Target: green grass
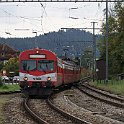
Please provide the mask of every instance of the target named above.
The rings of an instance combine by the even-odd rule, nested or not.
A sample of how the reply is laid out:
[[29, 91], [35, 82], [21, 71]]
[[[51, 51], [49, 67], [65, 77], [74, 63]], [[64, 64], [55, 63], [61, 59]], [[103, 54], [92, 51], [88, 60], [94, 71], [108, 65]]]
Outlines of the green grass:
[[112, 80], [114, 81], [110, 81], [106, 84], [103, 82], [99, 83], [95, 82], [91, 82], [90, 84], [101, 89], [108, 91], [112, 93], [123, 95], [124, 95], [124, 80], [118, 81]]
[[14, 84], [12, 85], [4, 85], [0, 86], [0, 92], [4, 92], [15, 91], [20, 90], [20, 88], [18, 84]]

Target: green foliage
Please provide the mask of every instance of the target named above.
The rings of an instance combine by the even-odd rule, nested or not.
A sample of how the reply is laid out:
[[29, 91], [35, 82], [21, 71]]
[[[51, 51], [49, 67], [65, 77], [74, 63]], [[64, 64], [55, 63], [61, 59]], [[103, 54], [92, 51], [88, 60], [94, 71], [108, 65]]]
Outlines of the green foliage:
[[[6, 70], [8, 72], [14, 72], [14, 75], [18, 75], [19, 70], [18, 63], [18, 58], [10, 58], [8, 62], [6, 62], [3, 68], [3, 70]], [[9, 75], [10, 77], [10, 74]]]
[[87, 50], [86, 48], [83, 55], [82, 53], [81, 60], [81, 66], [88, 69], [91, 69], [92, 61], [92, 49], [91, 48], [87, 48]]
[[[123, 73], [124, 71], [124, 4], [117, 2], [119, 3], [115, 3], [114, 7], [109, 14], [109, 21], [108, 25], [109, 29], [108, 46], [108, 50], [109, 56], [108, 54], [109, 62], [109, 73], [110, 75], [115, 74]], [[101, 58], [105, 60], [106, 55], [105, 42], [105, 37], [100, 41], [99, 41], [98, 45], [100, 49], [101, 54]], [[106, 24], [104, 21], [102, 25], [102, 30], [101, 30], [103, 35], [105, 36], [106, 30]]]
[[90, 84], [98, 88], [111, 92], [111, 93], [124, 95], [124, 80], [118, 80], [120, 81], [114, 80], [110, 80], [112, 81], [109, 81], [107, 85], [103, 82], [99, 83], [95, 82], [90, 82]]
[[1, 76], [0, 78], [0, 87], [3, 85], [2, 82]]
[[4, 85], [0, 88], [5, 89], [9, 89], [7, 85]]
[[18, 84], [15, 84], [11, 85], [2, 85], [0, 88], [0, 92], [7, 92], [12, 91], [16, 91], [20, 90], [20, 88]]
[[3, 62], [0, 62], [0, 71], [1, 71], [4, 65]]

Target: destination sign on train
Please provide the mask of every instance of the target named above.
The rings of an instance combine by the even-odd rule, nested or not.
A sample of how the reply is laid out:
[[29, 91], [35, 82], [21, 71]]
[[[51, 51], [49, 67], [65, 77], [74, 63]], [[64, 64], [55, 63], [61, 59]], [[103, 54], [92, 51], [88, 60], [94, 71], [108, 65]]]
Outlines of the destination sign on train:
[[45, 58], [47, 57], [43, 54], [38, 55], [34, 54], [36, 55], [29, 55], [30, 58]]

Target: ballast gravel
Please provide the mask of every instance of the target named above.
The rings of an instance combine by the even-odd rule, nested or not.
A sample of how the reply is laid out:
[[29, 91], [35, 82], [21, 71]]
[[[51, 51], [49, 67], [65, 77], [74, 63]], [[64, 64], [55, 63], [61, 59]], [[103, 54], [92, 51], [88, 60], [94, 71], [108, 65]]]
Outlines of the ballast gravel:
[[55, 111], [49, 107], [49, 106], [46, 102], [46, 100], [36, 99], [32, 99], [30, 102], [30, 106], [32, 106], [32, 110], [36, 112], [37, 114], [38, 115], [45, 120], [50, 124], [73, 124], [73, 122], [72, 121], [67, 119]]
[[8, 103], [4, 106], [4, 114], [6, 118], [5, 122], [3, 123], [6, 124], [37, 124], [34, 120], [33, 122], [33, 118], [32, 120], [25, 111], [22, 105], [23, 98], [22, 98], [20, 94], [19, 94], [17, 95], [16, 95], [12, 98], [10, 99]]
[[[60, 93], [55, 95], [53, 101], [54, 104], [63, 110], [73, 115], [89, 122], [92, 124], [124, 124], [124, 109], [112, 106], [99, 101], [92, 98], [84, 94], [78, 90], [74, 88], [73, 89], [64, 91]], [[23, 99], [20, 94], [16, 94], [18, 95], [14, 95], [4, 107], [4, 115], [5, 115], [7, 119], [5, 120], [4, 124], [38, 124], [30, 117], [29, 117], [22, 106], [22, 103]], [[40, 116], [44, 116], [44, 120], [45, 119], [51, 124], [71, 124], [73, 123], [69, 120], [63, 117], [47, 106], [45, 100], [35, 99], [30, 103], [32, 107], [32, 110], [35, 110]]]
[[[104, 105], [104, 103], [102, 103], [96, 100], [92, 101], [90, 97], [86, 96], [86, 95], [81, 93], [79, 90], [75, 89], [74, 89], [72, 90], [65, 91], [59, 94], [58, 93], [55, 99], [54, 97], [54, 104], [55, 104], [65, 111], [66, 111], [77, 117], [82, 118], [82, 119], [87, 121], [93, 124], [124, 124], [124, 122], [119, 121], [114, 118], [115, 119], [111, 119], [108, 115], [108, 117], [103, 115], [107, 112], [109, 116], [110, 113], [111, 114], [113, 108], [107, 111], [105, 111], [105, 112], [98, 109], [96, 109], [96, 107], [97, 105], [99, 109], [100, 108], [104, 110], [105, 109], [111, 108], [111, 106]], [[120, 110], [115, 111], [118, 113], [120, 112], [123, 113], [123, 110], [120, 109]], [[116, 111], [120, 111], [118, 112]]]

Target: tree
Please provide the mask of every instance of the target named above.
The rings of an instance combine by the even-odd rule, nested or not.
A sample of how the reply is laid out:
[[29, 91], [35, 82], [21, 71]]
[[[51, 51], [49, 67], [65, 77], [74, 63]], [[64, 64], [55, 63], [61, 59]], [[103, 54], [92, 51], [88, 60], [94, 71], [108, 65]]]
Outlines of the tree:
[[1, 71], [4, 65], [3, 62], [0, 62], [0, 71]]
[[91, 69], [92, 63], [92, 50], [89, 48], [88, 48], [84, 50], [84, 54], [82, 54], [81, 59], [81, 64], [84, 68], [88, 68]]
[[[124, 48], [123, 50], [124, 46], [124, 4], [120, 2], [116, 2], [118, 3], [115, 3], [114, 8], [113, 7], [109, 13], [109, 21], [108, 25], [109, 29], [108, 45], [109, 61], [109, 74], [114, 75], [112, 74], [116, 74], [123, 73], [124, 71]], [[105, 60], [105, 52], [106, 54], [105, 47], [105, 37], [99, 42], [99, 43], [101, 55], [101, 58]], [[102, 25], [102, 30], [101, 30], [103, 35], [105, 36], [106, 29], [106, 24], [104, 21]]]
[[9, 76], [10, 76], [9, 72], [14, 72], [14, 75], [18, 75], [19, 71], [18, 62], [18, 58], [10, 58], [8, 62], [6, 62], [3, 68], [3, 70], [6, 70], [7, 71]]

